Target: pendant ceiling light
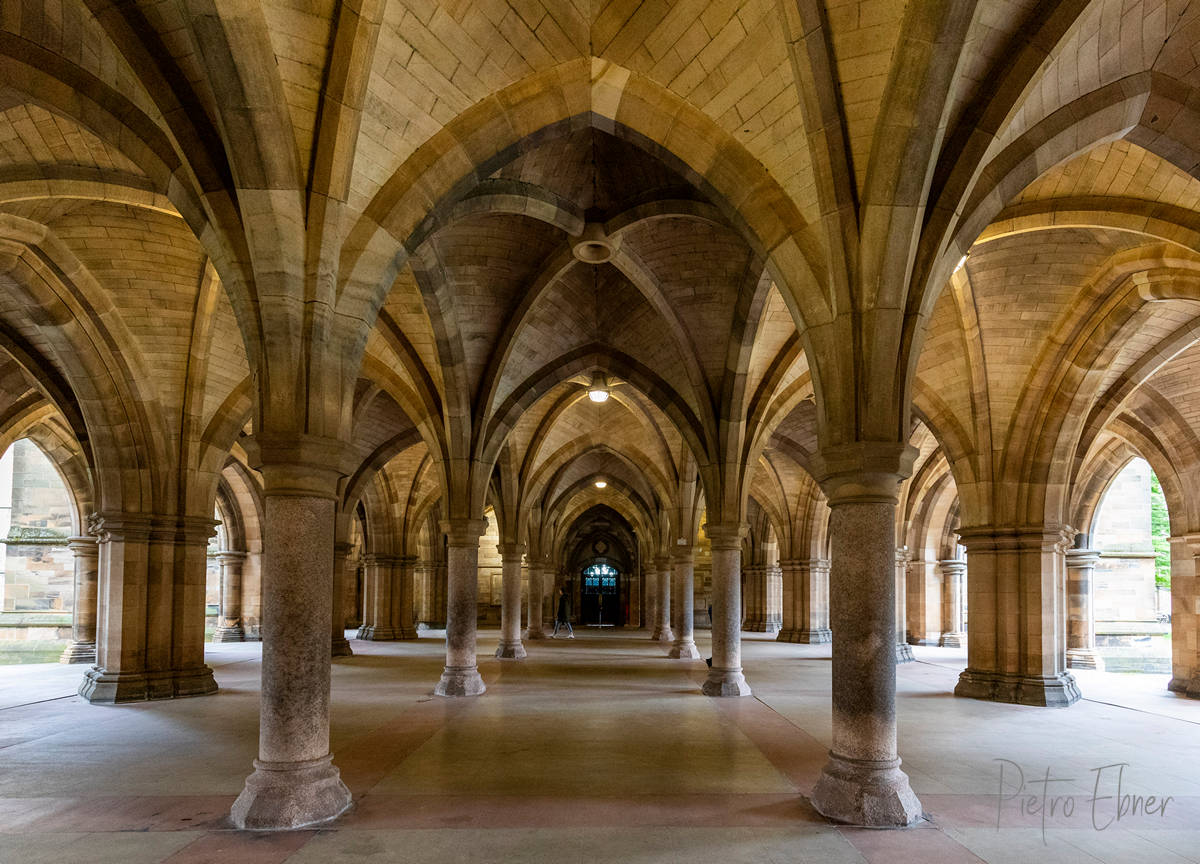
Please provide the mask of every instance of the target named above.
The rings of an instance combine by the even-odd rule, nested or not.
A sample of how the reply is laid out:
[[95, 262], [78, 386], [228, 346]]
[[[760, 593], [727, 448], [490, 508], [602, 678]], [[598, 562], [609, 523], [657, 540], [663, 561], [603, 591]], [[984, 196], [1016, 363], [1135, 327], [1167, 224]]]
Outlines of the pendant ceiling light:
[[606, 379], [601, 372], [594, 373], [590, 384], [588, 388], [588, 396], [591, 401], [597, 403], [602, 403], [608, 400], [610, 393], [610, 389]]

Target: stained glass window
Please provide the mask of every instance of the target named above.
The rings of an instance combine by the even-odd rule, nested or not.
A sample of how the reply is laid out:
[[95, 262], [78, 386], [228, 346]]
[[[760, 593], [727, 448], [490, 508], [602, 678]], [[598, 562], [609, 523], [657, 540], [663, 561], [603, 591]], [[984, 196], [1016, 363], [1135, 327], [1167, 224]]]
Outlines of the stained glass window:
[[585, 592], [595, 594], [617, 594], [617, 583], [618, 571], [610, 565], [605, 563], [597, 563], [589, 566], [583, 570]]

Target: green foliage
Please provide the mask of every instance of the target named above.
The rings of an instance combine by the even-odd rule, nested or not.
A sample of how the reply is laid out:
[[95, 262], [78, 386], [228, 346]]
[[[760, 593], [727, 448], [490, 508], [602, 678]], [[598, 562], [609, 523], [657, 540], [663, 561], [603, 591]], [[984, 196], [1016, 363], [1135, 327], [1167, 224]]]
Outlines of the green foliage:
[[1157, 476], [1151, 471], [1151, 531], [1153, 546], [1155, 553], [1156, 586], [1170, 588], [1170, 550], [1168, 540], [1170, 533], [1169, 517], [1164, 495]]
[[32, 545], [64, 545], [68, 537], [67, 533], [56, 529], [45, 527], [27, 527], [11, 526], [6, 539], [9, 544]]

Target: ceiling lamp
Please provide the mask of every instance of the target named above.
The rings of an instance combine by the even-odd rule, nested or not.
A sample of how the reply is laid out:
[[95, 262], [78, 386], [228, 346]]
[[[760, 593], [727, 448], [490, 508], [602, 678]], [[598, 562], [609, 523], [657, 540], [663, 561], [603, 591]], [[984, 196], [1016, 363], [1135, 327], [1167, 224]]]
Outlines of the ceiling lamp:
[[602, 403], [607, 401], [610, 394], [610, 390], [607, 382], [604, 376], [599, 372], [595, 372], [593, 376], [587, 392], [590, 400], [595, 403]]
[[598, 479], [593, 483], [597, 489], [602, 489], [606, 488], [607, 484], [606, 480], [602, 479]]

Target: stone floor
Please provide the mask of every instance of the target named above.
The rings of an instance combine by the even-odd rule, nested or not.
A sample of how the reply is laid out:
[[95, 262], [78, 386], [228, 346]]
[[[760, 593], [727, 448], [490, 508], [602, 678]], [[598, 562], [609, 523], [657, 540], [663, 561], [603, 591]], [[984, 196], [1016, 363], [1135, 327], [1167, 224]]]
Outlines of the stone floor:
[[[901, 753], [928, 820], [906, 831], [861, 830], [828, 825], [805, 800], [823, 764], [830, 734], [828, 646], [779, 645], [760, 634], [747, 634], [743, 659], [756, 698], [718, 701], [699, 695], [703, 661], [672, 661], [642, 633], [577, 629], [577, 639], [533, 643], [526, 661], [495, 661], [496, 630], [480, 634], [481, 669], [490, 691], [481, 699], [446, 701], [429, 696], [442, 664], [440, 633], [413, 643], [354, 643], [357, 656], [334, 661], [332, 749], [357, 803], [345, 817], [320, 830], [259, 834], [230, 831], [225, 818], [256, 753], [259, 645], [212, 645], [209, 656], [222, 690], [211, 698], [115, 707], [89, 706], [72, 694], [81, 669], [51, 665], [0, 668], [0, 863], [121, 862], [237, 862], [621, 861], [756, 862], [1200, 862], [1200, 702], [1168, 695], [1162, 676], [1079, 675], [1087, 700], [1062, 711], [961, 700], [949, 695], [965, 656], [950, 649], [916, 648], [918, 662], [900, 666], [898, 710]], [[1163, 815], [1127, 812], [1115, 822], [1117, 769], [1092, 770], [1123, 762], [1122, 795], [1173, 796]], [[1002, 765], [1007, 788], [1019, 766], [1032, 799], [998, 796]], [[1043, 824], [1039, 786], [1048, 769], [1054, 781]]]

